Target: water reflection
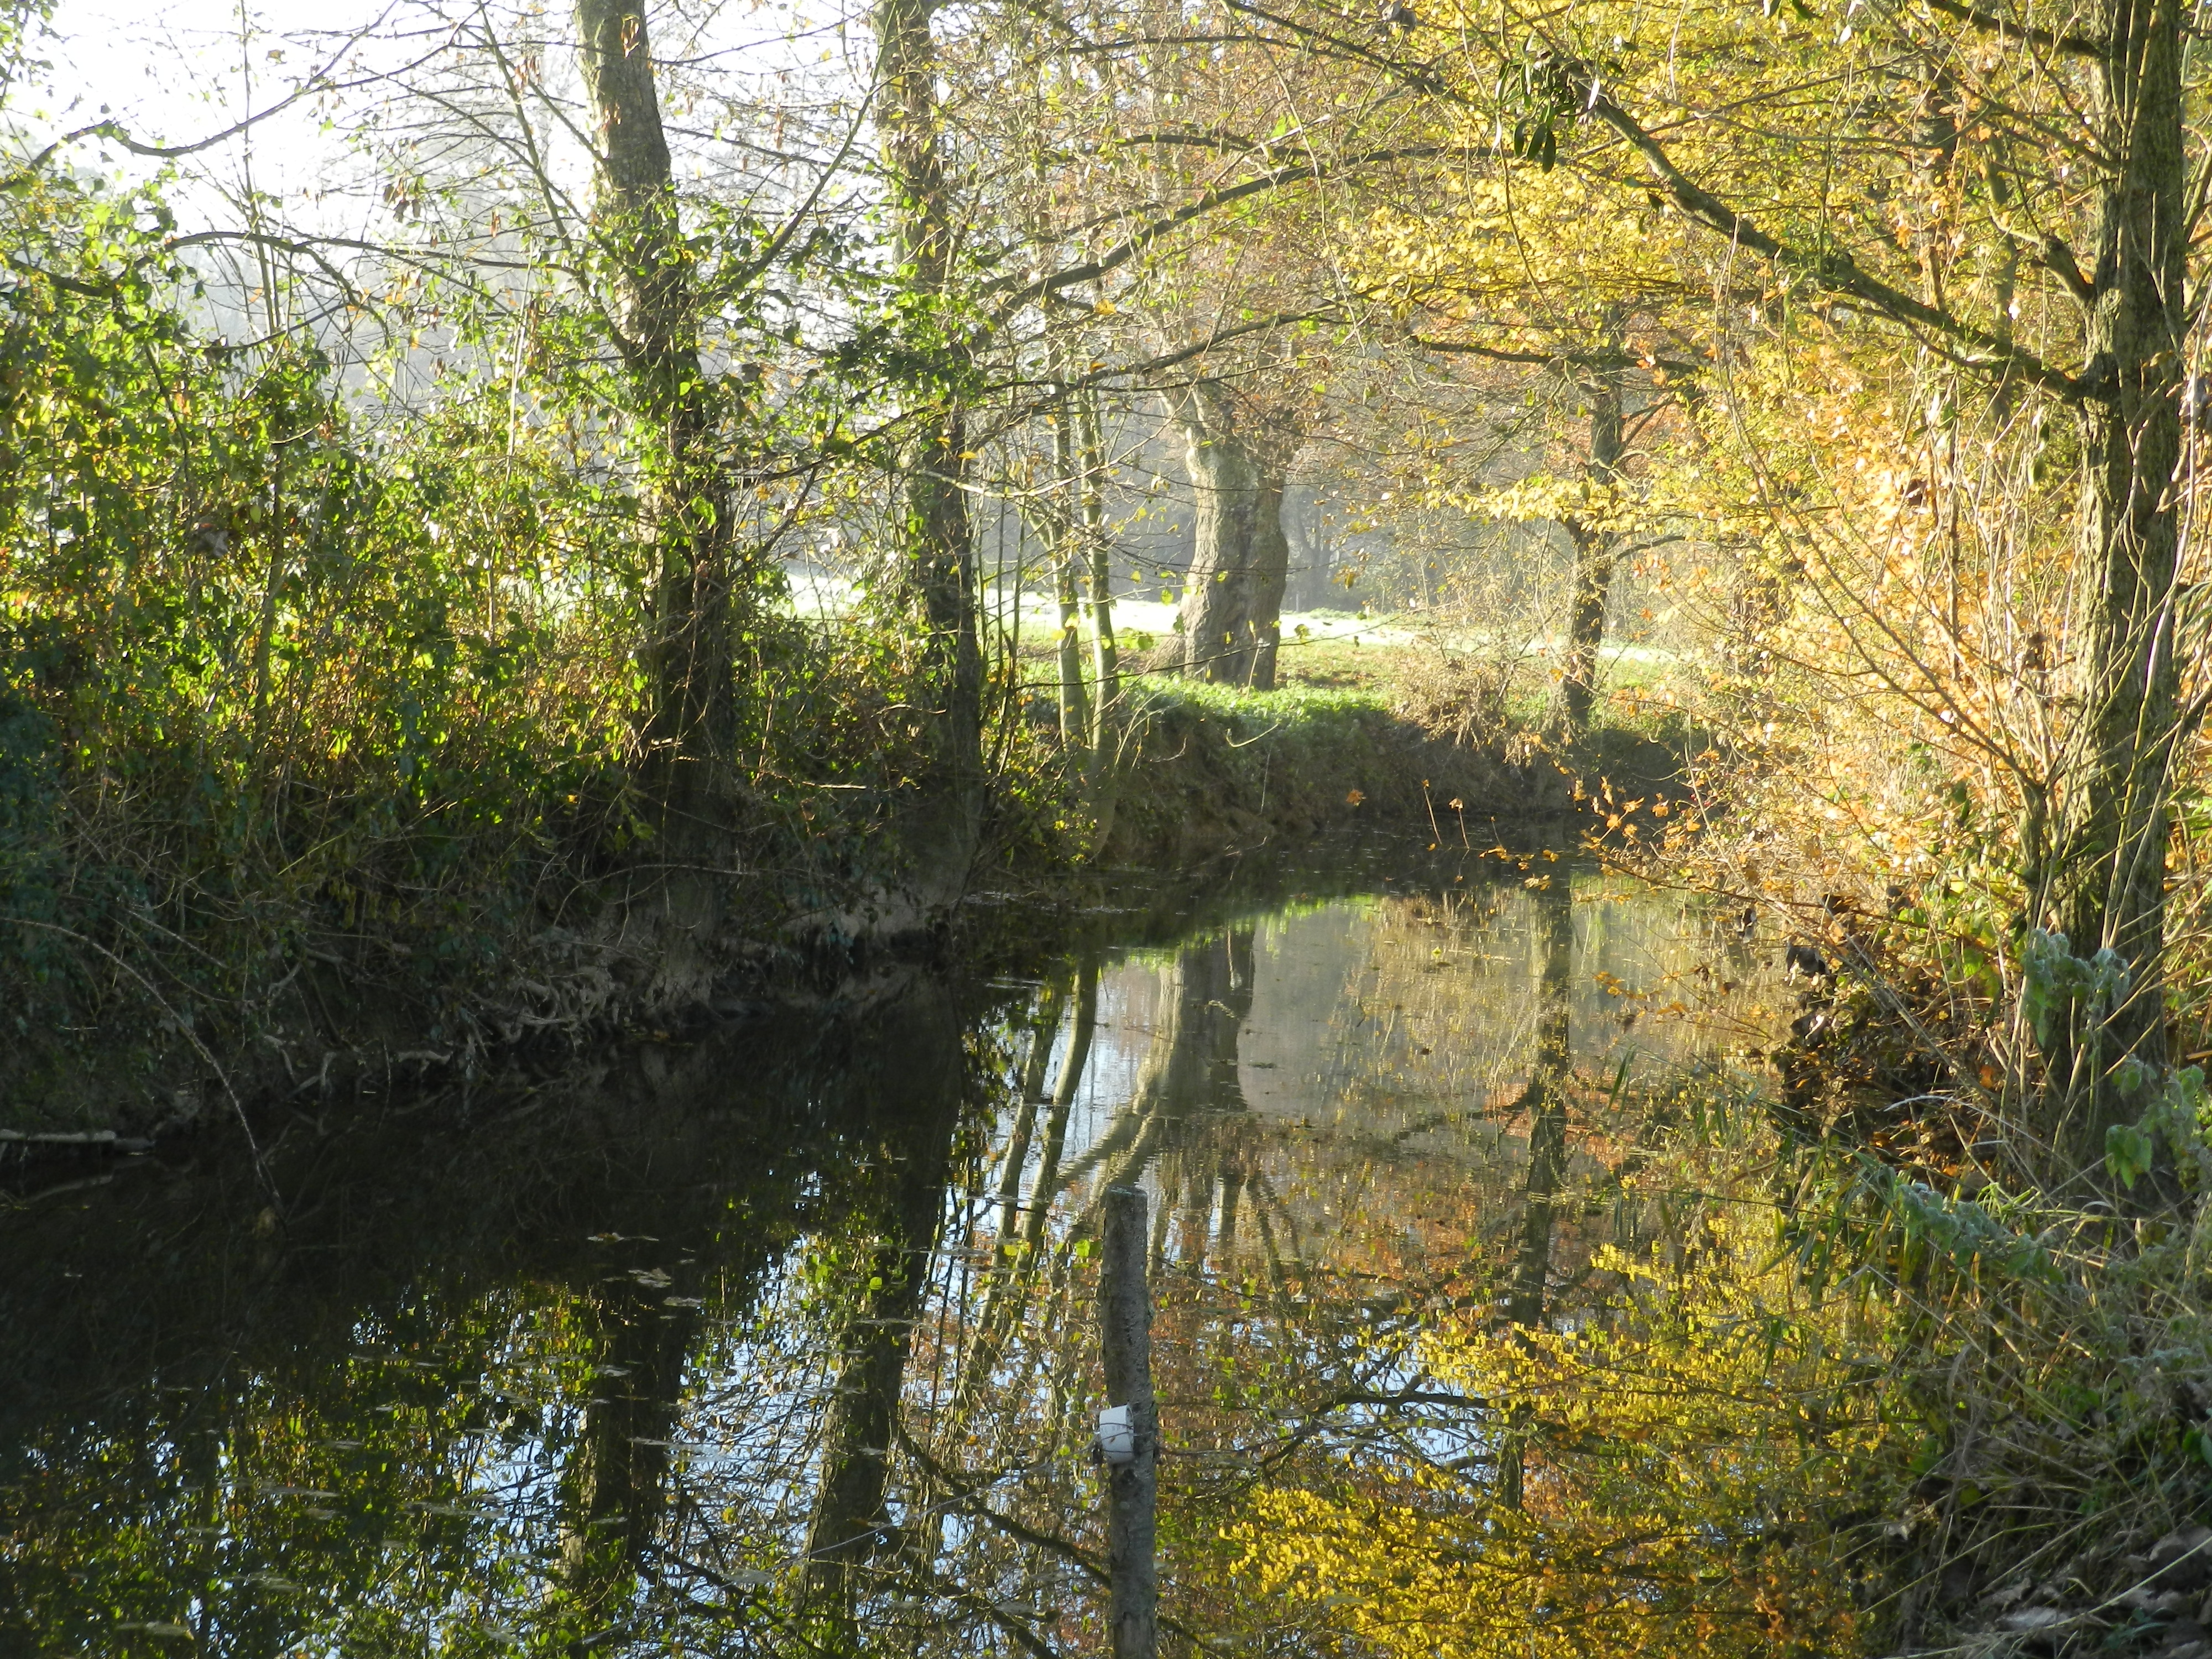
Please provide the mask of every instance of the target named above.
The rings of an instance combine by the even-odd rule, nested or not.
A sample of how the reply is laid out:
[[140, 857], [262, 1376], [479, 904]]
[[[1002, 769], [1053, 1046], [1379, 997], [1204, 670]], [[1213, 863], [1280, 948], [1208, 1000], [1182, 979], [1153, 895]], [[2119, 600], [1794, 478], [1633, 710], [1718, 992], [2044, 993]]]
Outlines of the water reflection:
[[27, 1200], [0, 1219], [1, 1641], [25, 1650], [103, 1654], [1097, 1652], [1105, 1643], [1103, 1488], [1085, 1455], [1098, 1395], [1096, 1248], [1105, 1190], [1136, 1182], [1151, 1195], [1155, 1381], [1168, 1455], [1160, 1474], [1164, 1644], [1256, 1636], [1219, 1540], [1241, 1506], [1314, 1459], [1413, 1456], [1510, 1506], [1522, 1503], [1526, 1419], [1491, 1413], [1429, 1372], [1422, 1337], [1453, 1310], [1488, 1306], [1529, 1328], [1566, 1318], [1595, 1243], [1666, 1226], [1650, 1202], [1605, 1185], [1636, 1153], [1604, 1109], [1638, 1078], [1718, 1063], [1763, 1029], [1757, 969], [1678, 902], [1551, 866], [1487, 865], [1363, 898], [1288, 904], [1152, 952], [1094, 954], [1024, 985], [964, 986], [917, 974], [848, 1007], [620, 1053], [495, 1099], [434, 1098], [291, 1126], [271, 1154], [288, 1212], [276, 1217], [246, 1170], [217, 1152]]

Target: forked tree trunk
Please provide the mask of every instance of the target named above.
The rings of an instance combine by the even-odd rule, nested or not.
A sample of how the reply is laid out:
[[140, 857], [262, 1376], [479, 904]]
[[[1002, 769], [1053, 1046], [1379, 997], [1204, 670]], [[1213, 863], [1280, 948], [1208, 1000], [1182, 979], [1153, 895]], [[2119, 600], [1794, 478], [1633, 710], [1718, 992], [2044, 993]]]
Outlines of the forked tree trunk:
[[1168, 398], [1170, 413], [1183, 433], [1195, 505], [1195, 543], [1182, 610], [1184, 672], [1208, 681], [1269, 689], [1273, 686], [1289, 550], [1280, 514], [1291, 447], [1255, 427], [1218, 384], [1200, 380]]
[[[930, 721], [931, 768], [909, 825], [907, 841], [925, 887], [947, 897], [964, 882], [980, 838], [984, 785], [981, 740], [983, 673], [977, 619], [977, 588], [970, 516], [964, 486], [969, 470], [964, 410], [958, 392], [973, 354], [949, 306], [934, 324], [942, 329], [935, 403], [915, 412], [915, 429], [898, 456], [894, 518], [896, 551], [908, 589], [918, 601], [925, 629], [923, 687]], [[878, 49], [878, 118], [890, 185], [897, 262], [912, 292], [930, 306], [950, 300], [956, 280], [956, 234], [940, 145], [932, 0], [878, 0], [871, 16]]]
[[2063, 775], [2055, 843], [2044, 878], [2050, 908], [2080, 957], [2109, 947], [2129, 971], [2130, 992], [2107, 1013], [2076, 1021], [2051, 1058], [2056, 1086], [2050, 1141], [2074, 1166], [2093, 1166], [2103, 1155], [2106, 1130], [2142, 1109], [2120, 1089], [2114, 1070], [2127, 1057], [2157, 1066], [2167, 1060], [2162, 974], [2165, 862], [2178, 708], [2174, 635], [2179, 540], [2176, 477], [2182, 448], [2180, 395], [2188, 359], [2181, 17], [2176, 0], [2103, 0], [2084, 14], [2081, 25], [2103, 43], [2087, 109], [2095, 154], [2108, 160], [2097, 206], [2084, 349], [2095, 393], [2080, 405], [2084, 477], [2071, 654], [2079, 717], [2075, 757]]

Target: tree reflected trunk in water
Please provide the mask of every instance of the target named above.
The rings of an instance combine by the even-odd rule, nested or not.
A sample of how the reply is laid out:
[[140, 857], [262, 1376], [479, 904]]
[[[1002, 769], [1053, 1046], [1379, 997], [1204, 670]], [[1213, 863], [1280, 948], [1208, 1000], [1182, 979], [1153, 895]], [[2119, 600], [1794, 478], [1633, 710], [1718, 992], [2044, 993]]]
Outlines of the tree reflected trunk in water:
[[[1072, 1109], [1086, 1073], [1096, 1024], [1099, 966], [1095, 958], [1083, 962], [1075, 973], [1066, 1040], [1055, 1083], [1049, 1096], [1036, 1174], [1026, 1205], [1020, 1201], [1024, 1156], [1019, 1142], [1019, 1116], [997, 1191], [1002, 1215], [992, 1273], [950, 1404], [929, 1424], [929, 1454], [941, 1469], [958, 1468], [963, 1462], [980, 1418], [988, 1419], [1002, 1397], [1020, 1397], [1034, 1381], [1034, 1367], [1048, 1362], [1045, 1348], [1015, 1349], [1016, 1364], [1030, 1373], [1009, 1377], [1003, 1373], [1010, 1344], [1033, 1316], [1032, 1296], [1051, 1259], [1047, 1237]], [[1064, 988], [1057, 994], [1048, 987], [1033, 1028], [1036, 1041], [1023, 1077], [1025, 1091], [1044, 1075], [1059, 1033], [1042, 1018], [1047, 1000], [1057, 1010], [1071, 1001]], [[931, 1516], [911, 1541], [915, 1559], [935, 1559], [950, 1508], [940, 1503], [947, 1489], [935, 1478], [924, 1486]]]
[[[1098, 973], [1096, 959], [1085, 962], [1077, 972], [1069, 1035], [1058, 1079], [1049, 1099], [1037, 1170], [1026, 1207], [1018, 1203], [1024, 1152], [1019, 1119], [999, 1188], [1001, 1218], [998, 1272], [984, 1304], [948, 1424], [956, 1436], [982, 1395], [1045, 1256], [1043, 1246], [1073, 1105], [1086, 1069], [1096, 1024]], [[1032, 1073], [1041, 1080], [1056, 1032], [1042, 1024], [1042, 998], [1031, 1066], [1025, 1068], [1024, 1087]]]
[[951, 1154], [966, 1091], [962, 1024], [949, 998], [934, 989], [921, 992], [881, 1030], [863, 1066], [877, 1081], [876, 1116], [883, 1126], [875, 1201], [855, 1220], [856, 1228], [875, 1230], [861, 1293], [846, 1325], [836, 1383], [822, 1432], [821, 1480], [808, 1538], [805, 1594], [810, 1614], [828, 1620], [833, 1651], [855, 1646], [854, 1613], [872, 1559], [893, 1542], [884, 1506], [888, 1459], [916, 1319], [921, 1309], [951, 1171]]
[[1053, 1196], [1056, 1190], [1069, 1116], [1086, 1070], [1096, 1024], [1099, 968], [1095, 959], [1085, 962], [1079, 971], [1073, 1026], [1058, 1082], [1052, 1095], [1045, 1138], [1023, 1234], [1026, 1260], [1036, 1261], [1042, 1243]]
[[630, 1598], [647, 1554], [659, 1534], [668, 1502], [669, 1447], [679, 1415], [686, 1357], [697, 1325], [695, 1313], [663, 1305], [657, 1291], [641, 1283], [606, 1285], [579, 1298], [571, 1309], [595, 1368], [592, 1392], [562, 1479], [562, 1581], [580, 1624], [574, 1638], [579, 1649], [605, 1632]]
[[1042, 986], [1030, 1024], [1030, 1042], [1022, 1073], [1017, 1112], [1000, 1173], [999, 1196], [1002, 1214], [1001, 1234], [1011, 1236], [1015, 1224], [1021, 1176], [1024, 1170], [1053, 1047], [1057, 1037], [1066, 989], [1064, 980], [1054, 979]]
[[[1069, 1174], [1068, 1185], [1102, 1164], [1109, 1167], [1103, 1188], [1130, 1184], [1195, 1116], [1246, 1110], [1238, 1070], [1238, 1037], [1252, 1008], [1254, 988], [1253, 931], [1248, 927], [1184, 946], [1162, 971], [1152, 1037], [1127, 1105], [1108, 1132]], [[1182, 1184], [1182, 1170], [1164, 1170], [1163, 1184]], [[1212, 1174], [1205, 1175], [1210, 1214]]]
[[[1558, 1200], [1566, 1164], [1566, 1096], [1572, 1063], [1570, 991], [1574, 938], [1572, 895], [1566, 874], [1556, 871], [1537, 893], [1534, 943], [1540, 981], [1531, 1081], [1522, 1100], [1530, 1114], [1529, 1156], [1519, 1243], [1506, 1300], [1508, 1317], [1517, 1326], [1534, 1328], [1544, 1324]], [[1514, 1407], [1499, 1449], [1498, 1501], [1516, 1510], [1522, 1505], [1526, 1442], [1532, 1417], [1528, 1407]]]

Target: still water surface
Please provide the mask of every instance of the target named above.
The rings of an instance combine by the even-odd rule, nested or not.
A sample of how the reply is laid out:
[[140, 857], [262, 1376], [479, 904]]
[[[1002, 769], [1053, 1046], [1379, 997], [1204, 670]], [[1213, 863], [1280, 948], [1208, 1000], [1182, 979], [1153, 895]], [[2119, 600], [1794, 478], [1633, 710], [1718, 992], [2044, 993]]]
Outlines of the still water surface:
[[1099, 1396], [1095, 1241], [1103, 1190], [1135, 1181], [1150, 1196], [1166, 1650], [1336, 1651], [1310, 1620], [1278, 1623], [1246, 1593], [1236, 1538], [1255, 1497], [1328, 1468], [1340, 1481], [1418, 1474], [1434, 1504], [1485, 1503], [1522, 1478], [1503, 1424], [1427, 1372], [1423, 1342], [1439, 1320], [1570, 1321], [1595, 1249], [1649, 1237], [1664, 1204], [1617, 1177], [1634, 1159], [1603, 1108], [1669, 1077], [1723, 1077], [1759, 1041], [1778, 996], [1753, 946], [1672, 897], [1539, 854], [1365, 878], [1348, 896], [1273, 896], [1159, 946], [1092, 949], [998, 983], [904, 974], [830, 1012], [783, 1012], [688, 1040], [605, 1052], [529, 1085], [437, 1095], [290, 1123], [271, 1161], [282, 1211], [222, 1145], [6, 1201], [0, 1236], [0, 1650], [112, 1655], [1100, 1653], [1103, 1489], [1087, 1454]]

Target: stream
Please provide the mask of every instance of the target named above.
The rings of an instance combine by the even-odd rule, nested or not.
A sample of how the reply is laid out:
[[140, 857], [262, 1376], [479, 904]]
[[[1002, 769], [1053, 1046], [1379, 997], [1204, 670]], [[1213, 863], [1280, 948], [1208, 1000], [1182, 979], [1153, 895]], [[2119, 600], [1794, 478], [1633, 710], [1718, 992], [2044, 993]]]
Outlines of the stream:
[[1419, 1490], [1433, 1507], [1522, 1502], [1522, 1419], [1440, 1377], [1431, 1355], [1446, 1327], [1571, 1328], [1607, 1249], [1644, 1248], [1677, 1223], [1666, 1193], [1632, 1177], [1653, 1100], [1759, 1102], [1759, 1053], [1788, 1003], [1769, 941], [1747, 940], [1689, 902], [1542, 852], [1437, 859], [1384, 850], [1332, 880], [1214, 895], [1186, 930], [1091, 945], [996, 981], [902, 969], [830, 1008], [775, 1013], [666, 1042], [647, 1035], [534, 1076], [303, 1113], [276, 1133], [264, 1185], [222, 1133], [0, 1201], [0, 1650], [99, 1655], [1104, 1653], [1103, 1478], [1089, 1455], [1100, 1396], [1097, 1242], [1104, 1190], [1133, 1184], [1146, 1194], [1161, 1455], [1158, 1528], [1163, 1651], [1335, 1652], [1358, 1648], [1312, 1597], [1295, 1613], [1257, 1593], [1252, 1551], [1300, 1492]]

